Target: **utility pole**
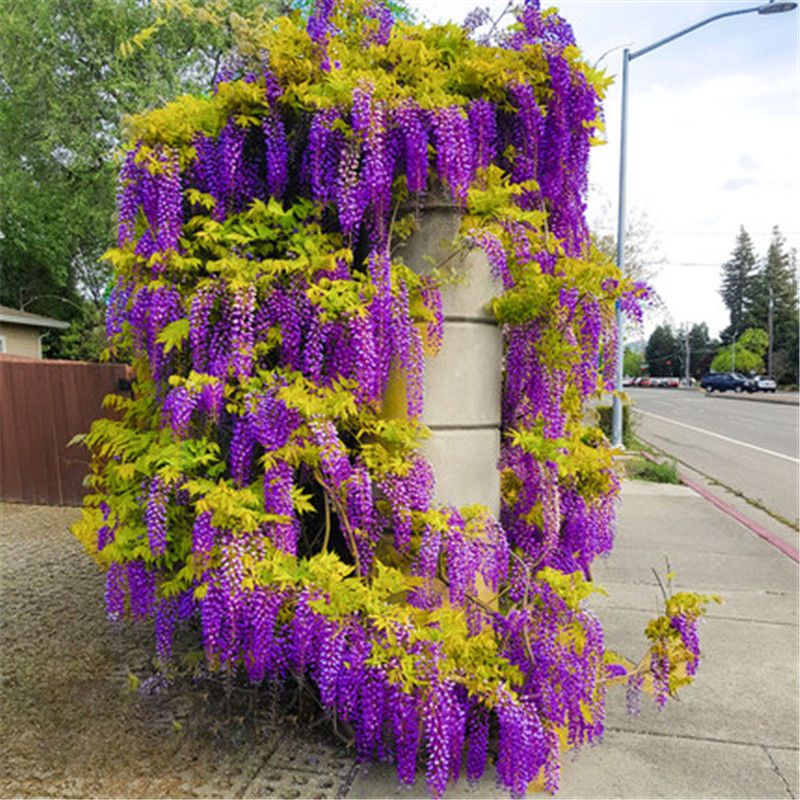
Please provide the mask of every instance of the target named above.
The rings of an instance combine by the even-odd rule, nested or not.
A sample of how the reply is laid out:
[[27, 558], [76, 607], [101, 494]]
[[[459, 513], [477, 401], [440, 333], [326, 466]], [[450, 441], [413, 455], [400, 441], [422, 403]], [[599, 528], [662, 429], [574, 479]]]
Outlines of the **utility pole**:
[[769, 294], [768, 317], [768, 358], [767, 367], [768, 377], [772, 379], [773, 367], [773, 325], [774, 303], [774, 295], [772, 287], [768, 287]]
[[689, 329], [687, 326], [685, 334], [685, 355], [684, 359], [685, 363], [684, 376], [686, 385], [690, 386], [690, 348]]
[[738, 330], [735, 330], [734, 333], [732, 345], [732, 362], [731, 371], [735, 373], [736, 346], [736, 339], [738, 334]]

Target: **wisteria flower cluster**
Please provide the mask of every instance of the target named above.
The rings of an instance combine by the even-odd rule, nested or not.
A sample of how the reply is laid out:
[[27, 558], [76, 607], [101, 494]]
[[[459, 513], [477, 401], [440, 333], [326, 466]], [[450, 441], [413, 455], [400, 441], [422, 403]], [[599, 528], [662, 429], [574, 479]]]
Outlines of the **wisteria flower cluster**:
[[[417, 26], [395, 20], [380, 0], [319, 0], [305, 23], [295, 14], [243, 32], [239, 52], [226, 61], [210, 97], [186, 97], [129, 121], [130, 143], [120, 173], [118, 243], [109, 253], [116, 275], [106, 319], [113, 354], [131, 361], [136, 375], [132, 399], [108, 398], [117, 414], [97, 421], [85, 439], [94, 456], [90, 492], [76, 533], [106, 570], [106, 604], [109, 618], [154, 619], [158, 661], [172, 660], [177, 626], [197, 620], [208, 667], [258, 681], [313, 683], [323, 706], [351, 731], [359, 758], [393, 758], [401, 782], [411, 784], [422, 767], [435, 797], [463, 772], [474, 782], [493, 761], [499, 781], [517, 797], [536, 781], [552, 792], [558, 788], [560, 751], [601, 737], [606, 686], [624, 680], [634, 692], [648, 679], [659, 702], [675, 691], [679, 665], [691, 676], [699, 658], [696, 629], [703, 603], [686, 594], [653, 629], [647, 665], [635, 667], [609, 657], [600, 624], [586, 606], [592, 560], [612, 548], [617, 480], [608, 443], [584, 418], [584, 403], [606, 386], [615, 356], [614, 304], [635, 315], [646, 290], [625, 280], [592, 250], [584, 217], [587, 161], [607, 80], [582, 61], [567, 23], [528, 0], [496, 43], [469, 38], [487, 19], [480, 13], [465, 26]], [[442, 300], [436, 275], [418, 275], [392, 254], [430, 195], [443, 192], [462, 215], [461, 246], [481, 248], [502, 289], [492, 306], [505, 338], [500, 519], [483, 506], [457, 508], [434, 503], [434, 471], [419, 453], [425, 363], [443, 342]], [[404, 387], [404, 409], [390, 410], [390, 384]]]

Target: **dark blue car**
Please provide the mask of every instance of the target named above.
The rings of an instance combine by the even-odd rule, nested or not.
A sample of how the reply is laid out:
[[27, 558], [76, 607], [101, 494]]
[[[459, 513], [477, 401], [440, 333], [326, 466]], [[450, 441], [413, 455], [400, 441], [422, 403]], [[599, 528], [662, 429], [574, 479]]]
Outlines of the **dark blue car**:
[[709, 392], [719, 391], [724, 392], [729, 390], [737, 392], [742, 392], [748, 390], [749, 386], [748, 380], [743, 376], [738, 373], [732, 372], [710, 372], [703, 376], [701, 380], [701, 387]]

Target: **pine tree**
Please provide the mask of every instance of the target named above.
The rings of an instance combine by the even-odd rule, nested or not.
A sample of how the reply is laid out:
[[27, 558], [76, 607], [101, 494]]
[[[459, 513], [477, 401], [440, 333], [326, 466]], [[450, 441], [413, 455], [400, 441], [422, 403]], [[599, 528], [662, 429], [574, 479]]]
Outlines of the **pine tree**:
[[753, 300], [748, 324], [769, 331], [770, 305], [772, 301], [772, 337], [773, 369], [779, 380], [795, 382], [797, 378], [798, 300], [798, 283], [795, 251], [785, 251], [785, 241], [779, 229], [775, 225], [767, 254], [753, 283]]
[[667, 377], [679, 374], [679, 366], [680, 360], [679, 345], [670, 325], [666, 324], [657, 327], [650, 336], [645, 351], [645, 356], [648, 366], [649, 374], [654, 377]]
[[690, 376], [699, 377], [707, 371], [713, 356], [713, 349], [707, 324], [704, 322], [698, 324], [694, 324], [689, 331], [690, 365]]
[[727, 340], [734, 338], [747, 327], [753, 302], [753, 292], [757, 266], [751, 238], [745, 229], [741, 226], [731, 258], [722, 267], [723, 275], [720, 293], [725, 304], [729, 310], [731, 323], [728, 329], [721, 336]]

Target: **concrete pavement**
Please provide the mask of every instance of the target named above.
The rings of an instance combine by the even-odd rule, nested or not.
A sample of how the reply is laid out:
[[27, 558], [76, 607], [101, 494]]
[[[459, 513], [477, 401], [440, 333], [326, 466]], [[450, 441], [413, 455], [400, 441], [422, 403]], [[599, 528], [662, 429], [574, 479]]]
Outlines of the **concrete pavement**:
[[[270, 712], [267, 703], [245, 694], [225, 700], [219, 688], [184, 683], [144, 696], [129, 691], [129, 674], [150, 675], [151, 628], [114, 629], [103, 617], [103, 578], [66, 529], [76, 510], [21, 506], [0, 506], [0, 643], [0, 797], [29, 796], [426, 798], [423, 775], [412, 790], [399, 789], [392, 765], [356, 766], [351, 752], [332, 736], [326, 723], [303, 727]], [[676, 587], [723, 594], [725, 605], [713, 608], [701, 632], [703, 656], [697, 681], [662, 711], [644, 701], [641, 717], [628, 717], [621, 689], [609, 696], [606, 739], [598, 746], [565, 754], [560, 797], [798, 798], [798, 564], [686, 488], [626, 481], [623, 488], [616, 550], [595, 568], [596, 581], [610, 591], [610, 598], [595, 597], [592, 604], [605, 625], [608, 646], [636, 658], [644, 648], [643, 626], [659, 609], [659, 595], [650, 568], [662, 569], [665, 555], [677, 574]], [[503, 798], [491, 771], [476, 788], [462, 782], [449, 790], [447, 797]]]
[[[643, 652], [645, 623], [658, 612], [660, 595], [650, 568], [663, 572], [665, 556], [677, 574], [674, 588], [720, 593], [726, 604], [713, 608], [701, 630], [702, 661], [696, 681], [662, 711], [644, 701], [641, 716], [631, 717], [626, 713], [624, 691], [613, 691], [609, 698], [605, 739], [600, 745], [568, 754], [564, 760], [560, 796], [571, 798], [648, 798], [653, 797], [798, 798], [798, 565], [687, 488], [639, 482], [624, 483], [616, 548], [610, 557], [596, 566], [594, 579], [611, 593], [592, 602], [605, 626], [607, 646], [634, 657]], [[425, 797], [423, 776], [411, 791], [398, 788], [392, 766], [372, 765], [358, 771], [347, 796], [351, 798], [397, 798]], [[493, 775], [488, 775], [472, 790], [464, 784], [451, 789], [447, 797], [505, 797], [495, 786]]]

